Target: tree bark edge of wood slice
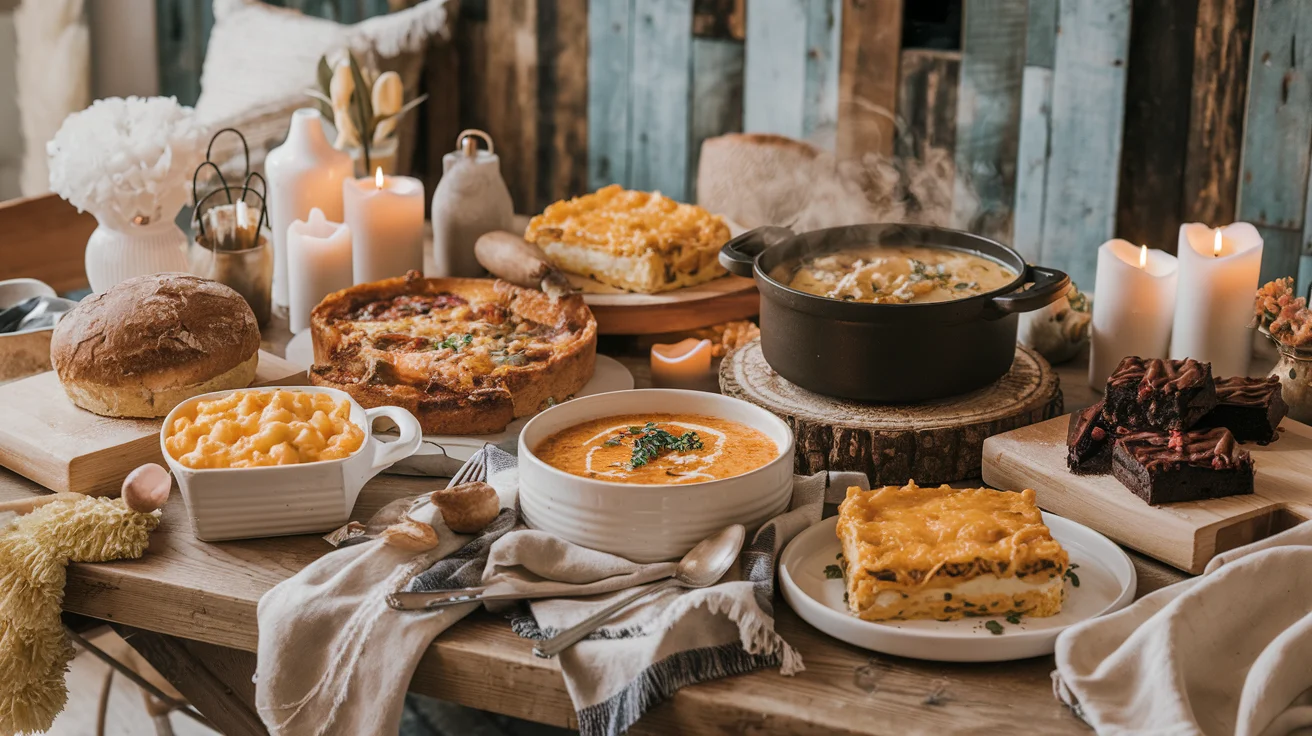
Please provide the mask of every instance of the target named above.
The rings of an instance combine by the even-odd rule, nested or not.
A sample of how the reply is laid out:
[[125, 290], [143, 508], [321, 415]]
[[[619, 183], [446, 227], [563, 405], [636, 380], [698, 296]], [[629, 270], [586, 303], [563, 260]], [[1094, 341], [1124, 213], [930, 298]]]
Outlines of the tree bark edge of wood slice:
[[722, 393], [762, 407], [787, 422], [795, 435], [795, 472], [805, 475], [823, 471], [853, 471], [866, 473], [872, 485], [903, 485], [912, 479], [921, 484], [945, 483], [980, 477], [984, 440], [991, 436], [1058, 416], [1064, 411], [1059, 379], [1047, 362], [1035, 352], [1018, 344], [1012, 370], [995, 384], [961, 396], [922, 404], [900, 405], [865, 404], [815, 394], [784, 380], [766, 364], [757, 340], [730, 354], [721, 363], [719, 379]]

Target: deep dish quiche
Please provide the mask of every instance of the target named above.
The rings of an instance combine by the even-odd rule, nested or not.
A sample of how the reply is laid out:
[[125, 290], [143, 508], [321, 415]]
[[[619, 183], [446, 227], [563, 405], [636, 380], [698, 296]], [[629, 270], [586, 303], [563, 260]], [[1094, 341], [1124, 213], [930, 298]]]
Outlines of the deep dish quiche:
[[596, 351], [596, 322], [578, 294], [555, 300], [542, 293], [493, 279], [427, 279], [412, 271], [407, 276], [354, 286], [327, 296], [311, 314], [311, 330], [315, 359], [310, 375], [312, 384], [342, 389], [364, 406], [398, 405], [414, 413], [427, 434], [484, 434], [503, 430], [513, 419], [535, 413], [578, 392], [593, 374]]
[[729, 228], [720, 218], [695, 205], [679, 203], [658, 193], [627, 190], [612, 184], [593, 193], [552, 204], [530, 221], [524, 238], [540, 247], [559, 268], [613, 287], [641, 293], [655, 293], [699, 284], [724, 275], [727, 271], [718, 263], [718, 251], [730, 238]]
[[1017, 493], [985, 489], [921, 488], [912, 483], [904, 487], [891, 486], [865, 491], [853, 486], [840, 506], [837, 533], [843, 547], [843, 569], [850, 611], [865, 620], [904, 619], [952, 620], [971, 615], [1023, 614], [1047, 617], [1061, 612], [1069, 556], [1044, 525], [1032, 489]]

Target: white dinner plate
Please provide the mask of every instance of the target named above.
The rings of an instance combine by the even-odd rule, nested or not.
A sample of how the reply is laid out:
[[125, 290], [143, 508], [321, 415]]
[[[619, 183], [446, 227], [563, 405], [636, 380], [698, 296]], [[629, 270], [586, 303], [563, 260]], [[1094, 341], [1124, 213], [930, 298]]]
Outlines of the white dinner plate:
[[[1052, 654], [1058, 634], [1071, 625], [1121, 609], [1133, 600], [1136, 588], [1136, 574], [1132, 562], [1118, 546], [1100, 534], [1079, 524], [1043, 511], [1043, 521], [1067, 551], [1080, 585], [1066, 580], [1066, 598], [1060, 614], [1050, 617], [1021, 616], [1019, 624], [1008, 623], [1005, 616], [968, 618], [947, 622], [927, 620], [867, 622], [848, 612], [843, 579], [828, 579], [823, 570], [834, 563], [842, 548], [835, 533], [837, 516], [822, 520], [793, 538], [781, 555], [779, 574], [784, 598], [803, 620], [829, 635], [862, 648], [898, 656], [940, 661], [963, 662], [1005, 661]], [[1004, 633], [994, 635], [985, 624], [996, 620]]]

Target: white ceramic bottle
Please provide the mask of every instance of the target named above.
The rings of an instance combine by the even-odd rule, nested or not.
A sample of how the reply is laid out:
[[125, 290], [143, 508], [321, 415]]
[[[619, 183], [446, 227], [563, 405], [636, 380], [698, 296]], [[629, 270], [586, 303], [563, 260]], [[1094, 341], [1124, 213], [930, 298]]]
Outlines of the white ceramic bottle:
[[[458, 150], [443, 155], [444, 172], [433, 196], [431, 215], [434, 253], [435, 276], [478, 277], [485, 275], [485, 271], [474, 257], [474, 245], [480, 236], [494, 230], [513, 230], [513, 204], [499, 167], [499, 157], [495, 155], [490, 137], [482, 130], [464, 130], [458, 137]], [[477, 138], [485, 142], [487, 150], [478, 149]]]
[[317, 109], [303, 108], [293, 112], [287, 138], [283, 144], [269, 152], [265, 161], [265, 173], [268, 183], [268, 217], [274, 248], [273, 300], [276, 305], [289, 305], [287, 242], [287, 228], [296, 220], [308, 220], [310, 209], [319, 208], [328, 221], [343, 222], [342, 181], [352, 176], [353, 163], [349, 155], [332, 147], [324, 131], [322, 118]]

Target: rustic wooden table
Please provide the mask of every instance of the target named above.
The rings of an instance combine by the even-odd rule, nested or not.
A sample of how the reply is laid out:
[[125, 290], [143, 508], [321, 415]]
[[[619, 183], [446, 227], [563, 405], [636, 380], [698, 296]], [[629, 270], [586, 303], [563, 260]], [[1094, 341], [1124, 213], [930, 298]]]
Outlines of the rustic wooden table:
[[[1087, 727], [1051, 696], [1052, 657], [983, 665], [944, 664], [877, 655], [836, 641], [804, 624], [782, 600], [776, 599], [777, 629], [804, 656], [806, 671], [790, 678], [770, 669], [687, 687], [643, 717], [633, 733], [710, 732], [740, 733], [869, 734], [1024, 732], [1052, 734], [1087, 732]], [[252, 705], [257, 603], [263, 593], [330, 550], [317, 535], [210, 544], [193, 538], [181, 498], [174, 494], [142, 560], [70, 566], [64, 609], [111, 622], [225, 734], [264, 734]], [[432, 642], [411, 684], [411, 690], [468, 706], [560, 726], [576, 727], [575, 716], [555, 661], [534, 658], [529, 641], [518, 638], [503, 619], [479, 611]], [[430, 491], [442, 480], [383, 475], [367, 485], [356, 506], [355, 518], [364, 520], [392, 498]], [[651, 385], [646, 356], [632, 342], [604, 339], [600, 349], [628, 365], [639, 387]], [[1092, 403], [1082, 359], [1059, 369], [1068, 411]], [[1139, 595], [1183, 578], [1181, 573], [1132, 553], [1139, 575]], [[0, 501], [46, 491], [39, 485], [0, 469]], [[283, 323], [266, 331], [265, 348], [280, 354], [288, 336]]]

